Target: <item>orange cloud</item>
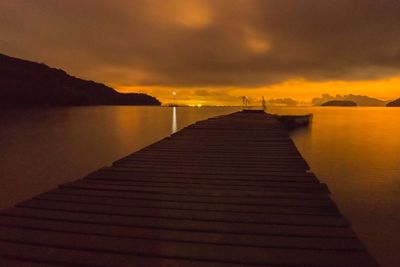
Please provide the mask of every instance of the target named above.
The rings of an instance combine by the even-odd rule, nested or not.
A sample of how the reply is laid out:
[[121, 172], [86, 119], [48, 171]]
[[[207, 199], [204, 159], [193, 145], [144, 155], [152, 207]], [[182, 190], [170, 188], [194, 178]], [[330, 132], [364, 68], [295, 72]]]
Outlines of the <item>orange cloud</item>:
[[1, 24], [0, 31], [0, 52], [17, 57], [45, 63], [51, 66], [61, 68], [76, 76], [106, 83], [123, 91], [147, 92], [158, 97], [164, 102], [171, 102], [171, 90], [177, 90], [179, 100], [183, 103], [201, 102], [207, 104], [238, 104], [242, 95], [258, 99], [264, 96], [268, 99], [294, 99], [300, 102], [305, 102], [324, 93], [369, 95], [384, 99], [399, 98], [400, 56], [398, 40], [393, 37], [400, 36], [400, 5], [391, 0], [369, 0], [359, 1], [337, 0], [328, 2], [319, 0], [298, 1], [258, 0], [118, 0], [112, 1], [80, 0], [58, 1], [56, 6], [53, 0], [35, 1], [0, 1]]

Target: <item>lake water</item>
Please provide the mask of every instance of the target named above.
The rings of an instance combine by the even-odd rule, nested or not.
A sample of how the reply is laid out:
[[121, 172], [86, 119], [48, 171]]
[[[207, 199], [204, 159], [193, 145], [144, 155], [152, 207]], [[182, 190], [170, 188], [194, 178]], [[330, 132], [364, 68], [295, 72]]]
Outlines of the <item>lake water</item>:
[[[101, 106], [97, 107], [80, 107], [45, 109], [32, 109], [16, 111], [1, 111], [0, 116], [0, 208], [4, 208], [69, 181], [73, 181], [98, 168], [109, 165], [114, 161], [162, 138], [196, 121], [219, 115], [226, 114], [239, 110], [239, 108], [176, 108], [156, 107]], [[351, 222], [355, 230], [371, 252], [383, 266], [390, 267], [400, 266], [400, 254], [396, 251], [400, 244], [400, 134], [400, 108], [349, 108], [314, 107], [310, 108], [271, 108], [269, 112], [281, 114], [297, 114], [314, 113], [314, 120], [310, 127], [292, 132], [292, 137], [300, 151], [322, 182], [327, 183], [332, 192], [332, 196], [340, 209]]]

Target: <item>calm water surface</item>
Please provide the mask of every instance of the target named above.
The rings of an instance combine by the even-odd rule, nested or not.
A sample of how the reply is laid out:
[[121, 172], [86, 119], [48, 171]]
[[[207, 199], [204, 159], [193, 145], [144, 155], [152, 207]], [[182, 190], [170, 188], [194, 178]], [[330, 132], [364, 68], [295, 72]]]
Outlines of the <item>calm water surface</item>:
[[305, 112], [314, 113], [314, 121], [310, 128], [293, 132], [292, 136], [298, 148], [322, 182], [327, 183], [338, 206], [352, 224], [356, 232], [382, 266], [393, 267], [400, 266], [400, 255], [397, 250], [400, 246], [400, 139], [400, 108], [334, 108], [320, 107], [308, 109], [281, 110], [281, 113], [293, 114]]
[[[52, 188], [62, 183], [75, 180], [96, 169], [109, 165], [114, 161], [162, 138], [196, 121], [213, 116], [230, 113], [238, 110], [238, 108], [178, 108], [144, 107], [79, 107], [38, 110], [4, 111], [0, 114], [0, 208], [4, 208]], [[328, 184], [333, 197], [341, 210], [352, 223], [353, 227], [372, 253], [383, 266], [391, 267], [400, 266], [400, 254], [396, 251], [400, 244], [400, 147], [400, 109], [396, 108], [272, 108], [270, 112], [281, 114], [295, 114], [314, 113], [313, 126], [292, 132], [292, 136], [297, 146], [321, 181]]]

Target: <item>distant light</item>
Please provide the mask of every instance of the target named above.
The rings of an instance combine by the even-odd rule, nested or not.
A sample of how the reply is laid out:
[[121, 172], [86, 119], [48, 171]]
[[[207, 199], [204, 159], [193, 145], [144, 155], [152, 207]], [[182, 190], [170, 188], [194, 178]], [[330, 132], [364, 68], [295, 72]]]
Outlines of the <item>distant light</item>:
[[174, 97], [176, 94], [176, 92], [173, 92]]
[[197, 107], [201, 107], [203, 105], [199, 104], [198, 103]]

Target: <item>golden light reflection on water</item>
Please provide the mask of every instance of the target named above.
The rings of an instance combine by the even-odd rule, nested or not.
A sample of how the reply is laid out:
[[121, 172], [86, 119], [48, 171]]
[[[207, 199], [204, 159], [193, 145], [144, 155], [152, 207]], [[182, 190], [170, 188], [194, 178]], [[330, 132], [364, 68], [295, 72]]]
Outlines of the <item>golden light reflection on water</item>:
[[320, 108], [270, 109], [276, 112], [290, 114], [300, 114], [311, 111], [314, 115], [312, 127], [293, 132], [292, 137], [299, 149], [321, 181], [327, 183], [334, 199], [340, 209], [351, 222], [354, 228], [370, 250], [383, 266], [397, 267], [400, 260], [400, 255], [392, 249], [400, 247], [400, 184], [400, 108]]
[[81, 178], [86, 174], [102, 167], [110, 165], [112, 162], [163, 138], [193, 122], [211, 117], [236, 111], [240, 108], [183, 108], [114, 106], [99, 106], [97, 107], [83, 107], [3, 111], [0, 116], [0, 208], [4, 208], [22, 200], [48, 190], [60, 184]]
[[171, 132], [173, 133], [177, 132], [177, 122], [176, 107], [173, 107], [172, 110], [172, 127]]

